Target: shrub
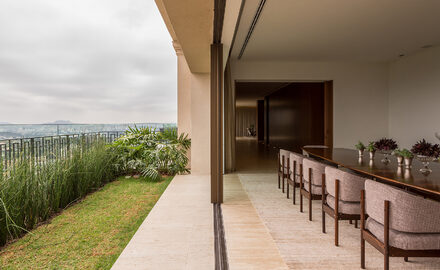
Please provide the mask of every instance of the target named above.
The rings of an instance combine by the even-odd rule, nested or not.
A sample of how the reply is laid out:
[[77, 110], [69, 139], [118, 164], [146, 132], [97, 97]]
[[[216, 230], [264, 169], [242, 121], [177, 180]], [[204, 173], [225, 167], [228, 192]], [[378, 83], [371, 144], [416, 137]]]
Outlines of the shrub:
[[187, 167], [188, 163], [188, 159], [186, 153], [190, 146], [191, 142], [187, 134], [180, 134], [179, 137], [175, 128], [166, 129], [161, 132], [157, 132], [153, 129], [149, 128], [140, 128], [134, 127], [127, 130], [125, 135], [115, 140], [112, 146], [119, 154], [117, 165], [116, 163], [117, 168], [127, 173], [139, 173], [152, 180], [157, 180], [161, 179], [162, 175], [172, 175], [190, 172]]

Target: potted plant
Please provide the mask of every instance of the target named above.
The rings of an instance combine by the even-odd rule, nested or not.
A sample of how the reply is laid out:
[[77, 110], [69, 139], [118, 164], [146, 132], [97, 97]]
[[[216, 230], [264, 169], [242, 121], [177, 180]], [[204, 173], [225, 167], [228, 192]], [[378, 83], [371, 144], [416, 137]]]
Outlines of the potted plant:
[[437, 159], [440, 155], [440, 146], [437, 144], [432, 144], [428, 142], [424, 139], [423, 139], [419, 141], [412, 147], [411, 151], [415, 156], [418, 159], [423, 163], [424, 167], [419, 170], [423, 173], [421, 174], [427, 175], [431, 173], [432, 171], [429, 167], [428, 169], [429, 162], [431, 162]]
[[403, 162], [404, 158], [402, 154], [402, 150], [400, 149], [395, 149], [392, 153], [392, 155], [396, 156], [397, 160], [397, 162], [398, 166], [402, 166], [403, 164]]
[[365, 145], [360, 141], [355, 145], [355, 147], [359, 152], [359, 157], [362, 157], [365, 149], [366, 149]]
[[398, 148], [397, 142], [392, 139], [384, 138], [383, 138], [374, 143], [375, 148], [381, 152], [384, 156], [384, 157], [381, 161], [383, 162], [381, 163], [387, 164], [390, 162], [388, 158], [388, 155], [390, 155], [392, 151]]
[[375, 151], [376, 153], [376, 148], [374, 142], [369, 142], [368, 146], [366, 148], [368, 152], [369, 150], [370, 159], [372, 160], [374, 159]]
[[403, 158], [404, 159], [405, 169], [410, 169], [412, 164], [412, 161], [414, 156], [412, 152], [407, 149], [402, 149], [400, 152], [400, 154]]

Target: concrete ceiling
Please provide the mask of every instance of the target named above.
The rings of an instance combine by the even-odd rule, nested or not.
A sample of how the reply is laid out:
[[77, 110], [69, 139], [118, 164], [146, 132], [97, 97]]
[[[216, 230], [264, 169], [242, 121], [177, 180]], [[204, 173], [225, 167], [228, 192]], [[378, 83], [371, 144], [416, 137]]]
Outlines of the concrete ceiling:
[[[406, 55], [421, 50], [424, 45], [440, 45], [440, 0], [292, 0], [271, 0], [266, 3], [241, 60], [312, 61], [384, 62], [389, 62], [398, 58], [402, 54]], [[237, 59], [260, 0], [246, 0], [232, 53], [232, 59]]]
[[272, 93], [289, 84], [289, 82], [238, 82], [235, 84], [236, 98], [236, 107], [256, 107], [256, 101], [264, 99], [264, 97]]
[[191, 71], [195, 73], [206, 73], [210, 71], [210, 44], [212, 43], [213, 31], [214, 0], [155, 0], [159, 10], [174, 42], [179, 44]]

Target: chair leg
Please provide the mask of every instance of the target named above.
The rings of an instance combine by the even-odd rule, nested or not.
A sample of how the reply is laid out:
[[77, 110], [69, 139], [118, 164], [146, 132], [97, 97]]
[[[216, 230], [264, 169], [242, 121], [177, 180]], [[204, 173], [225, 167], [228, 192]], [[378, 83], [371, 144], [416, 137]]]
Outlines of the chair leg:
[[289, 182], [287, 182], [286, 185], [286, 193], [288, 199], [289, 197]]
[[326, 225], [325, 223], [326, 219], [325, 215], [325, 211], [322, 211], [322, 232], [325, 233], [326, 233]]
[[408, 257], [404, 257], [404, 261], [407, 262], [408, 262]]
[[352, 224], [352, 220], [350, 218], [349, 223], [350, 224]]
[[389, 270], [389, 255], [390, 254], [386, 253], [384, 255], [384, 270]]
[[282, 191], [284, 194], [285, 190], [285, 179], [284, 174], [283, 172], [282, 179]]
[[358, 228], [358, 222], [359, 221], [355, 220], [355, 228]]
[[335, 219], [335, 246], [339, 246], [339, 220], [336, 216]]
[[294, 182], [293, 187], [293, 193], [292, 191], [293, 195], [292, 193], [293, 200], [293, 203], [295, 206], [296, 202], [296, 185]]
[[280, 175], [278, 172], [278, 187], [280, 190], [281, 186], [280, 179]]
[[361, 232], [361, 268], [364, 269], [365, 269], [365, 241], [362, 235], [362, 229]]
[[300, 193], [300, 210], [301, 214], [303, 211], [303, 196], [301, 192]]
[[312, 221], [312, 195], [310, 192], [309, 196], [310, 194], [309, 199], [309, 221]]

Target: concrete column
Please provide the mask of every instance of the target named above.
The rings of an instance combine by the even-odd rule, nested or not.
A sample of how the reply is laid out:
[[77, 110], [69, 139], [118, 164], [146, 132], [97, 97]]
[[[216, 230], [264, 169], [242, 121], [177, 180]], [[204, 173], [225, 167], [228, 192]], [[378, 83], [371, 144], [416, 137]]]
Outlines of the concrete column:
[[191, 149], [188, 154], [192, 174], [210, 174], [210, 80], [209, 73], [192, 73], [189, 68], [187, 62], [179, 44], [174, 41], [173, 45], [176, 51], [178, 66], [178, 111], [177, 121], [178, 127], [178, 133], [185, 133], [189, 135], [192, 141]]
[[[192, 137], [191, 128], [191, 73], [179, 43], [173, 40], [173, 45], [176, 52], [177, 58], [177, 118], [178, 134], [185, 133], [191, 138]], [[191, 153], [192, 149], [190, 149], [187, 154], [189, 161], [188, 165], [191, 169]]]

